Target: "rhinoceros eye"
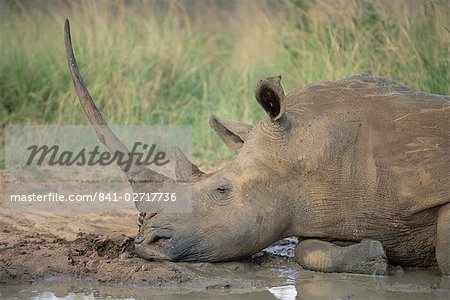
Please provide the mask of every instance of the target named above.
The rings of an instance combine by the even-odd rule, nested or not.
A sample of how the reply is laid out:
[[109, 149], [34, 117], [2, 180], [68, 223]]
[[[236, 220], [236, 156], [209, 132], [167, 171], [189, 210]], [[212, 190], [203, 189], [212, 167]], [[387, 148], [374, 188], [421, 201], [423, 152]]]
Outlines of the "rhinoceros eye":
[[229, 188], [228, 186], [221, 186], [217, 188], [216, 191], [221, 194], [224, 194], [228, 192]]
[[219, 205], [225, 205], [231, 202], [232, 201], [231, 188], [228, 184], [224, 184], [219, 186], [210, 192], [210, 200], [212, 204]]

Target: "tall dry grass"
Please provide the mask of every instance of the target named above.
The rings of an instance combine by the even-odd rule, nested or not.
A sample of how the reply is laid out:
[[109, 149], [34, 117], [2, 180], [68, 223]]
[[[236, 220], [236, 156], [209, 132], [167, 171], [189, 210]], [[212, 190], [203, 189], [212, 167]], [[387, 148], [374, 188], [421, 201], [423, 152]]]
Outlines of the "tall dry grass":
[[210, 163], [230, 158], [233, 154], [219, 140], [207, 124], [211, 113], [227, 118], [254, 123], [262, 117], [263, 113], [254, 100], [253, 92], [256, 81], [265, 76], [282, 74], [285, 90], [312, 82], [338, 79], [360, 72], [368, 72], [392, 78], [411, 87], [435, 93], [449, 94], [450, 72], [450, 4], [446, 1], [311, 1], [306, 0], [278, 1], [184, 1], [2, 1], [0, 9], [0, 118], [2, 124], [87, 124], [86, 119], [76, 99], [67, 67], [63, 39], [63, 24], [66, 17], [71, 20], [73, 41], [80, 68], [93, 97], [111, 124], [192, 124], [194, 157], [201, 163]]

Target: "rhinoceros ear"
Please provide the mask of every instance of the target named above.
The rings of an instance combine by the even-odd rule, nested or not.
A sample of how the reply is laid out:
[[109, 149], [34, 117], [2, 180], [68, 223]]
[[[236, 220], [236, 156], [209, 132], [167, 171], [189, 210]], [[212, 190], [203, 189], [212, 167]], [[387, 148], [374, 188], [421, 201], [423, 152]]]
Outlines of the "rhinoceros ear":
[[204, 172], [202, 171], [189, 160], [181, 150], [179, 147], [175, 147], [174, 151], [176, 160], [175, 163], [175, 173], [177, 180], [185, 180], [189, 181], [189, 180], [197, 178], [204, 174]]
[[260, 80], [256, 86], [255, 95], [257, 102], [262, 106], [269, 116], [272, 122], [274, 122], [282, 117], [285, 111], [285, 95], [281, 85], [281, 75], [276, 77], [271, 77]]
[[242, 147], [243, 143], [247, 138], [250, 131], [252, 130], [253, 126], [245, 123], [234, 121], [223, 120], [218, 118], [214, 115], [212, 115], [209, 122], [210, 126], [215, 130], [217, 134], [224, 143], [230, 148], [236, 149]]

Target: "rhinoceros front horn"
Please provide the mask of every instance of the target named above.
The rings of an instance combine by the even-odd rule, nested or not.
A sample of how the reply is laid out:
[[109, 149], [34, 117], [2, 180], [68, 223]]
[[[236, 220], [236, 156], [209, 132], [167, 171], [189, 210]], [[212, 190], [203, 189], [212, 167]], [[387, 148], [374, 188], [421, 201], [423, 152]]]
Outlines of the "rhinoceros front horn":
[[286, 105], [285, 96], [283, 89], [281, 85], [281, 75], [276, 77], [271, 77], [260, 80], [257, 85], [255, 91], [255, 96], [258, 103], [262, 106], [269, 116], [272, 122], [279, 120], [284, 114]]
[[[111, 153], [121, 152], [125, 155], [129, 154], [129, 150], [111, 130], [90, 95], [86, 87], [80, 74], [74, 54], [71, 39], [69, 19], [66, 19], [65, 24], [65, 45], [70, 72], [77, 95], [89, 121], [92, 124], [101, 143], [107, 147]], [[134, 160], [129, 169], [123, 165], [120, 166], [121, 170], [126, 174], [134, 191], [143, 189], [145, 185], [145, 182], [157, 182], [169, 180], [169, 178], [150, 169], [144, 166], [135, 164]], [[131, 159], [135, 160], [137, 158], [133, 157]]]

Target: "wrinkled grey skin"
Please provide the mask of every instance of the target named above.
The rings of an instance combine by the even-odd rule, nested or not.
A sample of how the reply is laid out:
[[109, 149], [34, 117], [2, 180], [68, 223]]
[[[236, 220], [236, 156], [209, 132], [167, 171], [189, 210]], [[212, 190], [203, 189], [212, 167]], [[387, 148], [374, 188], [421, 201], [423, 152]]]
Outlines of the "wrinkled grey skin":
[[[282, 238], [295, 235], [305, 239], [298, 247], [296, 259], [305, 268], [324, 271], [385, 274], [386, 259], [392, 264], [407, 266], [434, 266], [437, 259], [443, 275], [449, 273], [449, 240], [450, 226], [448, 222], [449, 192], [449, 97], [434, 95], [406, 88], [391, 80], [371, 75], [360, 74], [340, 81], [319, 83], [292, 90], [285, 95], [280, 84], [281, 77], [266, 78], [257, 84], [255, 97], [268, 115], [254, 126], [237, 122], [221, 120], [212, 115], [210, 123], [225, 144], [241, 150], [235, 159], [216, 172], [205, 175], [178, 151], [177, 178], [184, 181], [192, 172], [194, 214], [141, 213], [141, 225], [135, 244], [136, 254], [147, 259], [166, 259], [174, 261], [228, 261], [247, 257]], [[81, 102], [101, 141], [113, 151], [126, 149], [108, 128], [81, 80], [71, 48], [70, 35], [67, 21], [66, 26], [66, 44], [72, 77]], [[143, 180], [171, 180], [149, 169], [137, 166], [126, 172], [134, 191], [145, 191], [145, 184], [139, 182]]]

